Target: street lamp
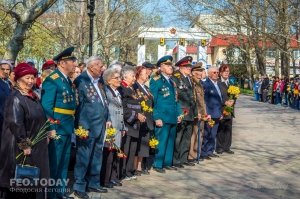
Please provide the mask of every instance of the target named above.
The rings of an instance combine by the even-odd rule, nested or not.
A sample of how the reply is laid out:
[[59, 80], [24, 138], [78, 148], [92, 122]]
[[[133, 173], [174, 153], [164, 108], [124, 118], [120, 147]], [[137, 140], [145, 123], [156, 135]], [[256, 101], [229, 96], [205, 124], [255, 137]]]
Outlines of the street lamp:
[[92, 56], [93, 52], [93, 41], [94, 25], [94, 20], [95, 12], [94, 14], [95, 4], [95, 0], [89, 0], [88, 4], [87, 5], [87, 9], [89, 9], [89, 11], [88, 15], [90, 19], [90, 23], [89, 38], [89, 56]]
[[89, 10], [88, 15], [90, 19], [90, 23], [89, 36], [89, 56], [92, 56], [93, 52], [93, 43], [94, 27], [94, 20], [95, 12], [94, 14], [95, 6], [95, 0], [88, 0], [84, 1], [80, 0], [74, 0], [74, 2], [87, 2], [87, 9]]

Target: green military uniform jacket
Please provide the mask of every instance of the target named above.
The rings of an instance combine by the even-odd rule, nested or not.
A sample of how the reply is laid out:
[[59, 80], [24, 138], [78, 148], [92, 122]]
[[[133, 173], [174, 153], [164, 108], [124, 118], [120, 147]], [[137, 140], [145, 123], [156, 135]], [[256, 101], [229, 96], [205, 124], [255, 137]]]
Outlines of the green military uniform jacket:
[[59, 124], [51, 125], [51, 129], [55, 129], [58, 135], [71, 135], [74, 131], [74, 117], [76, 105], [76, 99], [74, 90], [72, 87], [72, 83], [70, 79], [65, 77], [57, 68], [48, 76], [42, 84], [42, 95], [41, 100], [43, 108], [47, 117], [52, 119], [59, 120]]
[[150, 83], [150, 91], [153, 96], [154, 103], [153, 116], [154, 120], [159, 120], [159, 119], [163, 121], [163, 123], [176, 124], [177, 122], [177, 117], [182, 113], [180, 105], [177, 101], [177, 96], [176, 91], [175, 84], [172, 80], [170, 84], [167, 79], [161, 74], [160, 74], [151, 78]]

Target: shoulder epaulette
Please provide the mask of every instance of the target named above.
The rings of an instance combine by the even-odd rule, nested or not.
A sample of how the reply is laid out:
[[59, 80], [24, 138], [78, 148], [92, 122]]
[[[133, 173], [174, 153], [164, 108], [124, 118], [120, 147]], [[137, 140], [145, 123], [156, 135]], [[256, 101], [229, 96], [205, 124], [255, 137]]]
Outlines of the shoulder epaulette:
[[55, 73], [49, 77], [54, 80], [58, 78], [60, 76], [56, 73]]
[[154, 78], [152, 79], [156, 81], [161, 78], [160, 75], [156, 75], [153, 77]]
[[174, 75], [174, 77], [180, 78], [181, 76], [180, 72], [175, 72]]

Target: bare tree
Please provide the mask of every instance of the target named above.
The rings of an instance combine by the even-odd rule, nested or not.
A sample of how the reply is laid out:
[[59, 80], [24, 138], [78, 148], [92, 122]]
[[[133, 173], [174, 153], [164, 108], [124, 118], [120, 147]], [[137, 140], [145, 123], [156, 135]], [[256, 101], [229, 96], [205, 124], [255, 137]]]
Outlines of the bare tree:
[[22, 0], [24, 1], [19, 1], [15, 4], [9, 4], [7, 5], [2, 3], [0, 6], [0, 9], [4, 12], [8, 14], [14, 19], [15, 23], [13, 34], [10, 40], [7, 45], [7, 50], [4, 56], [5, 58], [15, 60], [18, 54], [23, 47], [26, 33], [31, 27], [35, 23], [36, 19], [49, 9], [57, 0], [36, 0], [38, 1]]

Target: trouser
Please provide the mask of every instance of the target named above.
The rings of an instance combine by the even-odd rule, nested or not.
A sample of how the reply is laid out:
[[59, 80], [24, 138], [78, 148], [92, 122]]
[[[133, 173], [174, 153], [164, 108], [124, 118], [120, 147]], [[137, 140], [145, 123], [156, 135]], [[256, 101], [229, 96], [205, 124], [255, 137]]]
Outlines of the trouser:
[[202, 147], [201, 156], [206, 157], [214, 153], [216, 142], [216, 137], [218, 129], [219, 123], [219, 119], [213, 119], [215, 122], [214, 126], [212, 127], [209, 126], [207, 122], [205, 123], [204, 130], [204, 137]]
[[119, 175], [119, 159], [117, 156], [117, 152], [115, 149], [111, 149], [107, 147], [104, 147], [103, 154], [103, 161], [101, 171], [101, 184], [103, 185], [108, 183], [112, 181], [118, 181]]
[[[189, 154], [188, 159], [196, 159], [197, 157], [197, 153], [201, 154], [201, 149], [203, 140], [204, 128], [204, 122], [201, 122], [200, 125], [200, 129], [198, 127], [198, 121], [196, 121], [195, 123], [194, 121], [193, 132], [191, 138], [191, 142]], [[200, 142], [199, 145], [200, 145], [198, 148], [198, 133], [200, 133]], [[199, 148], [199, 153], [198, 151]], [[200, 132], [198, 131], [200, 130]]]
[[220, 151], [221, 152], [225, 151], [229, 151], [231, 146], [232, 140], [232, 119], [225, 119], [220, 121], [218, 129], [217, 136], [216, 151]]
[[173, 156], [174, 147], [176, 132], [176, 124], [170, 124], [164, 123], [162, 127], [160, 128], [155, 127], [155, 135], [159, 142], [155, 156], [153, 167], [158, 168], [162, 168], [165, 166], [172, 166]]
[[61, 135], [59, 140], [50, 140], [48, 147], [49, 149], [49, 155], [50, 173], [50, 177], [55, 180], [55, 182], [61, 181], [60, 182], [62, 183], [57, 183], [55, 187], [50, 187], [50, 189], [48, 189], [48, 194], [49, 198], [54, 198], [57, 196], [62, 196], [66, 193], [68, 192], [66, 188], [67, 184], [65, 183], [67, 178], [68, 168], [70, 158], [71, 144], [71, 135]]
[[136, 155], [138, 139], [128, 135], [127, 135], [122, 138], [122, 147], [123, 151], [127, 157], [126, 159], [123, 159], [122, 170], [123, 176], [132, 177], [135, 170], [134, 160]]
[[73, 189], [84, 193], [87, 187], [96, 189], [100, 188], [100, 176], [103, 154], [104, 138], [105, 134], [103, 131], [98, 138], [88, 138], [87, 140], [83, 140], [77, 137], [77, 144], [76, 163], [74, 169], [74, 174], [75, 182], [73, 186]]
[[174, 152], [173, 161], [173, 165], [178, 165], [187, 162], [187, 160], [191, 143], [191, 139], [193, 128], [193, 121], [182, 121], [181, 123], [177, 125], [177, 127], [176, 132], [177, 130], [176, 136]]

